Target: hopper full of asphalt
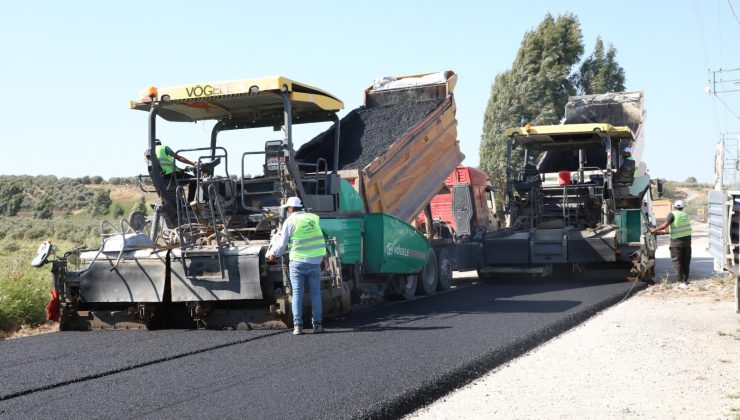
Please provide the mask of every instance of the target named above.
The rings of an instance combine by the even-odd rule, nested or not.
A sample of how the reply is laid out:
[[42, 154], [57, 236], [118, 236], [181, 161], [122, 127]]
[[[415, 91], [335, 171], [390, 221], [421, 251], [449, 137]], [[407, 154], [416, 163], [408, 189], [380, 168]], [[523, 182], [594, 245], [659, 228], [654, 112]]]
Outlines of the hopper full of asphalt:
[[[339, 169], [363, 169], [384, 152], [397, 140], [418, 124], [445, 100], [431, 100], [416, 102], [403, 102], [398, 104], [356, 109], [341, 119], [340, 126]], [[296, 153], [296, 158], [307, 163], [317, 162], [319, 158], [326, 159], [329, 169], [333, 168], [335, 129], [331, 128], [317, 136], [302, 146]]]
[[[12, 356], [3, 369], [5, 389], [22, 389], [23, 383], [35, 385], [30, 378], [45, 370], [48, 383], [61, 383], [61, 378], [74, 378], [76, 370], [82, 379], [0, 400], [0, 417], [104, 417], [194, 417], [307, 418], [398, 417], [429, 402], [569, 328], [642, 286], [621, 282], [546, 281], [493, 284], [474, 284], [430, 297], [358, 311], [346, 319], [325, 322], [326, 334], [297, 336], [283, 333], [246, 339], [252, 332], [215, 331], [163, 332], [144, 338], [153, 332], [111, 331], [89, 334], [57, 333], [0, 344], [3, 357], [29, 351], [29, 356]], [[133, 367], [85, 378], [87, 366], [121, 362]], [[232, 343], [184, 354], [181, 346], [228, 342]], [[157, 363], [141, 364], [141, 360], [153, 359], [147, 354], [159, 352]], [[243, 334], [240, 340], [234, 340], [234, 332]], [[168, 353], [182, 357], [161, 358]], [[39, 401], [55, 401], [50, 405]]]

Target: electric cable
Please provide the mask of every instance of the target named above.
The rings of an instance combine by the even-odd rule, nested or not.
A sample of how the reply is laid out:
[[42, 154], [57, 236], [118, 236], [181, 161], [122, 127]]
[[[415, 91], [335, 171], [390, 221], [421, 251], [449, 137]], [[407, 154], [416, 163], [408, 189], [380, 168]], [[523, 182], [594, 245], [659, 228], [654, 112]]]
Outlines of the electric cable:
[[719, 101], [735, 118], [740, 119], [740, 115], [739, 115], [724, 101], [723, 101], [721, 97], [715, 93], [714, 95]]
[[735, 19], [739, 26], [740, 24], [740, 20], [735, 12], [731, 2], [731, 0], [727, 0], [729, 6], [732, 13], [735, 18]]

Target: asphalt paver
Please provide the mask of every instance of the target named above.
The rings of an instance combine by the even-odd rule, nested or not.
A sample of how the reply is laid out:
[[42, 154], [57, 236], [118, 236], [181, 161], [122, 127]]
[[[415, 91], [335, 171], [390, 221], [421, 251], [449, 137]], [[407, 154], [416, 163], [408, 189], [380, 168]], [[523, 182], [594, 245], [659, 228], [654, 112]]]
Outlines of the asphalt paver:
[[[92, 363], [103, 363], [106, 353], [94, 348], [101, 346], [118, 347], [114, 350], [119, 356], [131, 352], [132, 368], [10, 398], [0, 401], [0, 417], [164, 417], [315, 418], [398, 417], [437, 398], [584, 320], [603, 308], [620, 300], [630, 291], [642, 287], [624, 282], [546, 281], [471, 285], [433, 296], [359, 311], [344, 319], [327, 321], [325, 334], [295, 336], [282, 333], [143, 365], [136, 359], [159, 346], [170, 346], [190, 340], [198, 342], [219, 341], [218, 335], [230, 336], [232, 331], [190, 331], [179, 334], [164, 331], [159, 339], [141, 339], [141, 332], [125, 332], [112, 343], [91, 334], [78, 336], [78, 348], [88, 348], [93, 354]], [[52, 334], [24, 340], [15, 351], [40, 345], [53, 346], [56, 338], [67, 340], [66, 334]], [[73, 369], [85, 359], [78, 357], [56, 361]], [[37, 369], [30, 358], [22, 358], [31, 372]], [[18, 374], [12, 380], [23, 381], [22, 375]], [[136, 338], [125, 341], [127, 333]]]

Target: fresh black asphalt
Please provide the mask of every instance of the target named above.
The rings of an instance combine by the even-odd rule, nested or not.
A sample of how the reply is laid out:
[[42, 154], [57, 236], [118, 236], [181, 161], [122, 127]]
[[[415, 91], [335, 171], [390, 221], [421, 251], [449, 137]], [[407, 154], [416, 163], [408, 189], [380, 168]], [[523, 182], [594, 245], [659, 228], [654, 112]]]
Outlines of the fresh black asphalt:
[[600, 310], [621, 300], [634, 285], [622, 282], [549, 281], [476, 284], [426, 298], [362, 310], [345, 319], [326, 322], [326, 334], [293, 336], [288, 332], [266, 331], [115, 331], [57, 333], [0, 342], [0, 418], [76, 418], [103, 417], [110, 418], [153, 417], [307, 418], [398, 417], [435, 399], [571, 327]]

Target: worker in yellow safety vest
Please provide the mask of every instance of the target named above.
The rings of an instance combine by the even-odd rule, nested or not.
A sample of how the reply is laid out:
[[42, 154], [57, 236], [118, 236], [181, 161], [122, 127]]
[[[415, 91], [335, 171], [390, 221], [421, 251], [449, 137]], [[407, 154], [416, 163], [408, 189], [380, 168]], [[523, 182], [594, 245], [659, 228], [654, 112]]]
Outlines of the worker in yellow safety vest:
[[[184, 180], [188, 187], [187, 200], [190, 204], [195, 198], [196, 187], [194, 177], [186, 173], [185, 170], [192, 170], [196, 165], [196, 164], [183, 156], [179, 155], [166, 145], [163, 145], [159, 139], [155, 139], [155, 149], [156, 157], [159, 163], [162, 173], [166, 177], [174, 176], [175, 179], [180, 180]], [[183, 170], [176, 167], [175, 160], [177, 160], [185, 164], [190, 166], [184, 170]]]
[[650, 229], [651, 233], [662, 233], [670, 226], [670, 243], [669, 248], [672, 261], [676, 270], [678, 281], [687, 284], [689, 280], [691, 253], [691, 241], [692, 229], [689, 216], [683, 211], [684, 205], [683, 200], [677, 200], [674, 204], [675, 211], [668, 214], [665, 222], [658, 226]]
[[299, 335], [303, 333], [303, 322], [302, 313], [304, 288], [307, 284], [311, 301], [313, 333], [323, 333], [322, 320], [322, 307], [320, 287], [322, 266], [326, 253], [326, 245], [323, 233], [321, 229], [318, 216], [308, 212], [302, 211], [302, 201], [297, 197], [289, 197], [281, 207], [285, 208], [288, 216], [282, 225], [280, 233], [275, 236], [266, 254], [268, 261], [273, 262], [284, 253], [285, 249], [289, 248], [289, 269], [292, 294], [292, 307], [294, 328], [293, 335]]

